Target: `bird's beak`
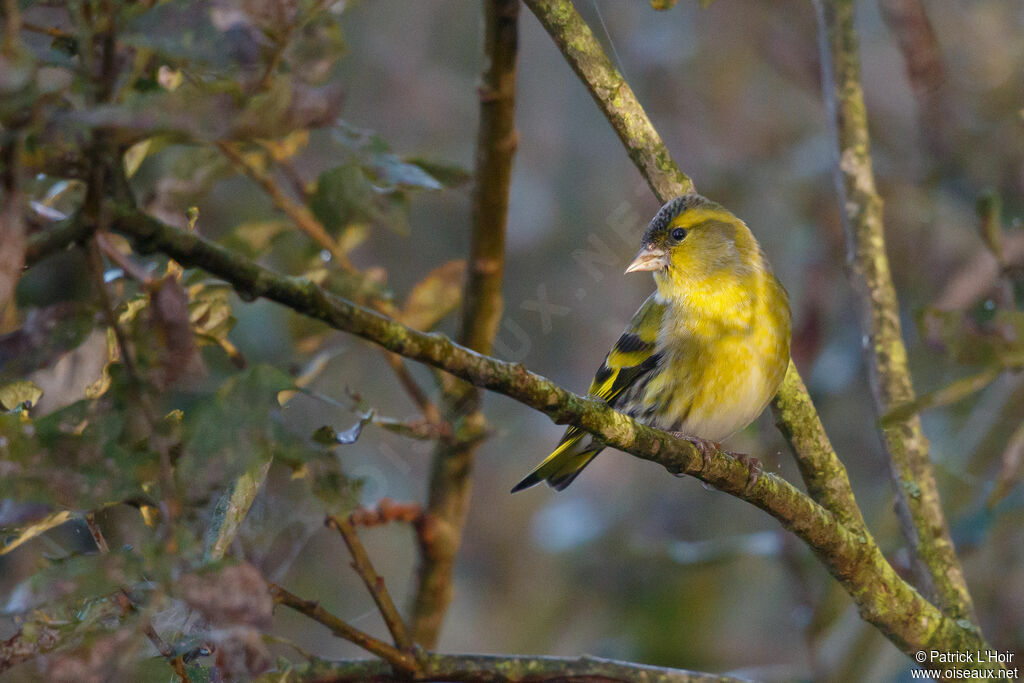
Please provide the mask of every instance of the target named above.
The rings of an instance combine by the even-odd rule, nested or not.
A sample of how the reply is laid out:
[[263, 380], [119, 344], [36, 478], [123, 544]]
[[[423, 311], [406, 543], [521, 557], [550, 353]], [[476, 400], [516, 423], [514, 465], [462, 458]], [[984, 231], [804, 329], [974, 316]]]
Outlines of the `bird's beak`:
[[669, 264], [668, 255], [666, 251], [648, 245], [643, 247], [626, 269], [625, 273], [644, 271], [658, 271], [667, 268]]

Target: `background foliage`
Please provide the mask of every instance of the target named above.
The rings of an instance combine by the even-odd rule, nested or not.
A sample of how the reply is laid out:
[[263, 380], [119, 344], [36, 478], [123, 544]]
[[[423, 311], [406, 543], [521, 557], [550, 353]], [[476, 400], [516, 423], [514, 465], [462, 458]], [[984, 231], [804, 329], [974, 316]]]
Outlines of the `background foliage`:
[[[296, 613], [276, 610], [255, 586], [265, 578], [312, 599], [359, 628], [383, 637], [378, 615], [335, 532], [323, 527], [324, 513], [424, 498], [432, 445], [427, 424], [380, 351], [265, 301], [245, 302], [224, 284], [161, 258], [142, 258], [109, 233], [93, 249], [68, 249], [25, 272], [0, 268], [0, 284], [18, 289], [3, 311], [0, 518], [7, 545], [0, 559], [1, 639], [20, 632], [74, 644], [5, 674], [11, 678], [170, 674], [147, 634], [153, 628], [177, 655], [217, 642], [217, 656], [192, 659], [193, 675], [217, 662], [230, 676], [262, 671], [278, 656], [354, 656], [360, 652]], [[32, 201], [28, 235], [88, 205], [89, 160], [131, 144], [124, 163], [140, 207], [161, 219], [391, 314], [412, 326], [454, 334], [469, 233], [469, 179], [478, 113], [479, 9], [474, 3], [224, 2], [6, 4], [6, 26], [20, 4], [21, 31], [4, 36], [0, 85], [6, 204]], [[475, 490], [440, 651], [595, 655], [768, 678], [889, 678], [906, 673], [910, 662], [856, 615], [853, 604], [804, 547], [747, 504], [610, 451], [561, 496], [539, 488], [512, 498], [505, 492], [560, 435], [544, 416], [490, 396], [484, 406], [494, 431], [479, 451]], [[909, 72], [885, 14], [896, 3], [859, 3], [858, 23], [873, 150], [917, 389], [933, 406], [923, 413], [944, 503], [984, 630], [996, 648], [1024, 654], [1024, 493], [1019, 485], [1024, 438], [1022, 279], [1024, 160], [1024, 15], [1012, 0], [938, 1], [928, 5], [943, 60], [937, 74]], [[826, 115], [821, 103], [813, 9], [802, 2], [749, 4], [720, 0], [706, 8], [684, 3], [664, 13], [626, 3], [579, 2], [673, 152], [709, 195], [748, 220], [791, 295], [797, 328], [794, 352], [873, 531], [896, 565], [907, 565], [871, 409], [833, 187]], [[579, 390], [652, 283], [619, 276], [656, 206], [612, 132], [533, 16], [520, 18], [517, 151], [509, 212], [504, 314], [493, 352]], [[418, 534], [414, 505], [401, 521], [361, 532], [400, 607], [410, 590]], [[729, 443], [794, 482], [800, 475], [767, 416]], [[244, 474], [263, 485], [221, 562], [217, 544]], [[99, 46], [111, 15], [117, 29], [117, 63], [101, 64]], [[80, 514], [92, 510], [110, 548], [100, 555]], [[437, 377], [412, 364], [407, 371], [437, 400]]]

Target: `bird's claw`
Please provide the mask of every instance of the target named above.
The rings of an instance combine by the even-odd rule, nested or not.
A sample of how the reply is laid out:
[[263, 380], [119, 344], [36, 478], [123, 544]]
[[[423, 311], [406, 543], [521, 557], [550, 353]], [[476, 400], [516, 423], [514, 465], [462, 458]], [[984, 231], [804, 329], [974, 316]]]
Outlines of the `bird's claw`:
[[695, 446], [702, 455], [703, 463], [702, 472], [707, 471], [711, 465], [711, 457], [713, 453], [721, 450], [721, 446], [719, 443], [688, 435], [681, 432], [672, 432], [673, 436], [686, 441]]
[[744, 490], [745, 494], [749, 494], [753, 489], [763, 471], [763, 466], [759, 459], [742, 453], [730, 453], [736, 460], [747, 467], [749, 473], [747, 483]]

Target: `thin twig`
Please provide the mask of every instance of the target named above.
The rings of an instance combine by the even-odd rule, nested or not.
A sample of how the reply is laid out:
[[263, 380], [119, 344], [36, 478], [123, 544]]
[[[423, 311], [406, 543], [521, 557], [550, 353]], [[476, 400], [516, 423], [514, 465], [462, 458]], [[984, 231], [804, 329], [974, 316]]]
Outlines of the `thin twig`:
[[308, 601], [298, 597], [276, 584], [270, 584], [269, 591], [276, 603], [282, 604], [303, 614], [327, 627], [337, 636], [355, 644], [371, 653], [380, 657], [400, 671], [411, 673], [417, 670], [417, 660], [409, 653], [404, 652], [355, 628], [322, 608], [317, 601]]
[[[886, 252], [882, 202], [875, 185], [870, 152], [867, 120], [860, 78], [860, 66], [852, 0], [814, 0], [819, 26], [824, 94], [836, 143], [835, 173], [844, 228], [847, 234], [849, 271], [867, 337], [865, 348], [876, 412], [880, 416], [915, 399], [900, 322], [899, 305]], [[895, 492], [902, 530], [917, 560], [919, 581], [927, 595], [936, 597], [940, 606], [954, 617], [976, 621], [973, 605], [942, 507], [929, 455], [929, 444], [917, 415], [881, 427]]]
[[371, 508], [360, 507], [350, 513], [349, 520], [353, 527], [371, 527], [384, 525], [393, 522], [402, 522], [417, 525], [424, 515], [421, 504], [414, 502], [403, 503], [394, 501], [385, 497], [380, 500], [377, 505]]
[[376, 604], [396, 646], [404, 652], [410, 652], [414, 644], [408, 633], [404, 622], [398, 612], [381, 576], [377, 573], [350, 520], [345, 517], [335, 516], [328, 516], [325, 523], [339, 532], [348, 548], [353, 560], [352, 566], [361, 577]]
[[[173, 670], [181, 679], [182, 683], [190, 683], [190, 678], [187, 673], [182, 655], [176, 656], [173, 650], [158, 633], [153, 626], [151, 619], [143, 614], [141, 618], [141, 629], [143, 633], [159, 653], [166, 659]], [[130, 612], [140, 612], [138, 606], [123, 587], [115, 594], [115, 598], [121, 610], [122, 619]]]
[[127, 275], [144, 285], [148, 285], [152, 283], [152, 278], [149, 272], [141, 266], [123, 254], [111, 243], [107, 233], [100, 232], [95, 235], [96, 242], [99, 248], [104, 255], [113, 262], [117, 264]]
[[101, 554], [105, 554], [109, 552], [109, 547], [100, 527], [96, 521], [94, 512], [90, 512], [85, 515], [85, 521], [98, 550]]
[[342, 250], [323, 225], [306, 206], [292, 200], [271, 175], [249, 162], [236, 147], [234, 144], [226, 142], [216, 142], [217, 147], [237, 169], [259, 185], [270, 198], [276, 207], [287, 215], [298, 228], [304, 232], [320, 246], [331, 254], [333, 260], [344, 270], [352, 273], [357, 272], [346, 253]]
[[71, 34], [63, 30], [56, 27], [50, 27], [38, 25], [31, 22], [22, 21], [21, 26], [22, 29], [27, 31], [46, 35], [53, 38], [66, 38], [71, 36]]

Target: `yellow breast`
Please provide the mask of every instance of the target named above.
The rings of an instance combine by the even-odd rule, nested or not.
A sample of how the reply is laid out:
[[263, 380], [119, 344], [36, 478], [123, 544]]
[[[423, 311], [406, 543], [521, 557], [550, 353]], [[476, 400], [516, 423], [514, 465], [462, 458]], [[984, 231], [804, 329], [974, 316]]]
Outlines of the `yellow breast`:
[[769, 271], [758, 269], [738, 277], [733, 273], [721, 276], [720, 281], [702, 283], [670, 301], [659, 332], [659, 347], [665, 351], [660, 371], [648, 384], [643, 402], [657, 407], [650, 423], [661, 428], [717, 441], [724, 439], [757, 418], [779, 387], [788, 365], [790, 340], [790, 314], [786, 292]]

